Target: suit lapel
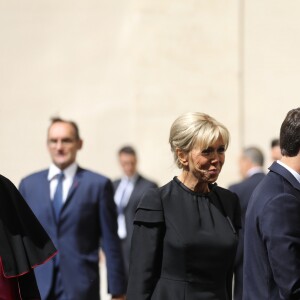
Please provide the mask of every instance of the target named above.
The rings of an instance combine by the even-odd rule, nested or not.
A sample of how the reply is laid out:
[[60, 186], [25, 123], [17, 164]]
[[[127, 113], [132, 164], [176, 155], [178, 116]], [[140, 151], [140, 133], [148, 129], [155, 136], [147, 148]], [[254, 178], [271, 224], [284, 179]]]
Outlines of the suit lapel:
[[128, 203], [129, 203], [130, 199], [130, 198], [134, 197], [137, 192], [139, 188], [140, 181], [140, 177], [139, 174], [134, 185], [134, 187], [130, 196]]
[[113, 182], [114, 191], [116, 191], [121, 181], [121, 179], [119, 179]]
[[40, 201], [39, 205], [42, 207], [43, 205], [46, 213], [47, 214], [52, 214], [53, 212], [53, 208], [52, 201], [50, 195], [50, 183], [48, 179], [48, 172], [45, 172], [44, 177], [40, 184], [41, 184], [41, 190], [46, 192], [45, 193], [45, 194], [47, 201]]
[[53, 208], [52, 201], [50, 195], [50, 183], [48, 179], [48, 174], [49, 170], [45, 170], [45, 171], [42, 175], [41, 179], [38, 183], [40, 191], [39, 196], [40, 194], [41, 201], [39, 201], [35, 204], [33, 204], [38, 206], [33, 209], [35, 211], [36, 209], [37, 214], [39, 217], [40, 221], [44, 228], [46, 228], [48, 233], [51, 237], [53, 240], [55, 244], [56, 242], [56, 230], [54, 230], [56, 222]]
[[139, 190], [139, 186], [141, 177], [139, 174], [134, 185], [134, 187], [127, 203], [125, 207], [124, 206], [124, 211], [126, 211], [127, 207], [132, 203], [131, 199], [133, 199], [137, 197], [138, 197]]

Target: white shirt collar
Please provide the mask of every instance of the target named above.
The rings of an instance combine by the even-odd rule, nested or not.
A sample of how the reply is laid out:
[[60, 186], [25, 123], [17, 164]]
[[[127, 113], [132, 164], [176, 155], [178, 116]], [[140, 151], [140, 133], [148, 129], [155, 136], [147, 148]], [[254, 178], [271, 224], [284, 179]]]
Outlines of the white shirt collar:
[[278, 160], [277, 161], [278, 165], [279, 164], [286, 169], [296, 178], [299, 183], [300, 183], [300, 174], [296, 172], [296, 171], [285, 164], [282, 161]]
[[126, 176], [123, 176], [121, 180], [123, 181], [130, 182], [134, 184], [137, 180], [138, 176], [137, 172], [136, 174], [132, 175], [134, 176], [129, 177], [125, 175]]
[[263, 171], [262, 167], [256, 166], [258, 167], [254, 167], [248, 170], [247, 175], [247, 177], [250, 177], [255, 174], [259, 173], [263, 173]]
[[[65, 169], [63, 171], [66, 179], [67, 178], [73, 179], [76, 173], [78, 166], [76, 162], [73, 163]], [[52, 163], [49, 168], [48, 176], [48, 180], [50, 181], [58, 175], [61, 171], [57, 166]]]

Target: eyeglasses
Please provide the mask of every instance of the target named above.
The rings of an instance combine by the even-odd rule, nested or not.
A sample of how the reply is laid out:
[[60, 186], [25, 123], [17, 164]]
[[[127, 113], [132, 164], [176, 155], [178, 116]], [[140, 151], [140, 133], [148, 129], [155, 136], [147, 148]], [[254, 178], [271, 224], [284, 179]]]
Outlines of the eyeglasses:
[[59, 144], [61, 144], [63, 146], [69, 146], [73, 144], [77, 141], [76, 139], [66, 138], [62, 139], [50, 139], [48, 140], [48, 144], [50, 147], [54, 147], [58, 145]]

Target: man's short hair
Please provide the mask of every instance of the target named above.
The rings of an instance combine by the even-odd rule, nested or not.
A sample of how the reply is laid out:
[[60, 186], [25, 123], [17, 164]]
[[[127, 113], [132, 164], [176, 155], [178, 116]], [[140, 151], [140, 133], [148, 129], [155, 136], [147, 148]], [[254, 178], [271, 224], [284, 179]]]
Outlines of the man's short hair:
[[51, 119], [51, 123], [49, 127], [50, 128], [53, 124], [58, 123], [65, 123], [69, 124], [74, 128], [75, 134], [75, 138], [78, 140], [80, 140], [80, 136], [79, 129], [78, 125], [74, 122], [75, 121], [63, 119], [59, 117], [52, 117]]
[[280, 129], [280, 146], [282, 155], [290, 157], [295, 157], [293, 156], [299, 155], [298, 154], [300, 150], [300, 107], [291, 110], [287, 113], [286, 117], [283, 122]]
[[251, 160], [251, 162], [259, 166], [263, 166], [264, 164], [264, 157], [263, 153], [259, 148], [252, 146], [253, 147], [248, 147], [243, 150], [243, 155]]
[[280, 145], [279, 139], [277, 138], [275, 138], [271, 140], [271, 148], [273, 148]]
[[124, 146], [121, 148], [120, 149], [118, 152], [119, 155], [124, 154], [129, 154], [135, 156], [136, 156], [136, 152], [134, 148], [132, 147], [133, 146], [128, 145]]

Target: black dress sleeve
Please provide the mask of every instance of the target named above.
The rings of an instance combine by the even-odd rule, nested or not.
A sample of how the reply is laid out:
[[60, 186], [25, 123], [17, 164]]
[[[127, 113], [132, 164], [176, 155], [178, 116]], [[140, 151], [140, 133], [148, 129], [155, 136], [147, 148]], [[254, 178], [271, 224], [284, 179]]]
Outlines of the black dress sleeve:
[[127, 292], [127, 300], [150, 300], [161, 271], [162, 251], [163, 240], [165, 229], [163, 210], [159, 193], [159, 189], [151, 189], [143, 197], [137, 209], [134, 222], [134, 228], [131, 246], [130, 264], [128, 285]]

